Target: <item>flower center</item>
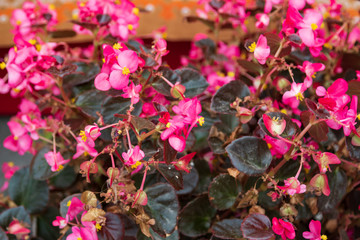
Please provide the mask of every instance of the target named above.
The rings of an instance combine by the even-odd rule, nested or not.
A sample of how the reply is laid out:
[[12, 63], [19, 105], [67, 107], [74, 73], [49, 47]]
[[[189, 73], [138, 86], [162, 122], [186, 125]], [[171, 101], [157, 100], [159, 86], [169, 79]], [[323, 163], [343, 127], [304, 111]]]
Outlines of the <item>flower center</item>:
[[205, 121], [204, 117], [200, 117], [198, 120], [200, 126], [202, 126], [203, 125]]
[[166, 128], [170, 128], [171, 124], [169, 121], [166, 125]]
[[312, 30], [314, 30], [318, 29], [318, 28], [317, 24], [313, 23], [311, 25]]
[[130, 74], [130, 72], [129, 68], [125, 67], [124, 67], [122, 71], [123, 76], [124, 75], [126, 75]]
[[139, 8], [133, 8], [132, 13], [136, 15], [140, 14], [139, 13]]
[[118, 50], [122, 48], [122, 47], [119, 43], [115, 43], [113, 46], [114, 49]]
[[6, 63], [5, 62], [1, 62], [0, 65], [0, 69], [3, 70], [6, 68]]
[[102, 226], [99, 224], [97, 222], [95, 226], [97, 230], [98, 231], [102, 229]]
[[128, 24], [128, 30], [132, 31], [133, 29], [134, 28], [132, 24]]
[[321, 239], [323, 240], [327, 240], [328, 239], [326, 235], [321, 235]]
[[67, 203], [68, 208], [71, 204], [71, 200], [70, 199]]
[[16, 23], [18, 25], [20, 25], [22, 22], [19, 20], [17, 20]]
[[85, 134], [85, 131], [81, 130], [79, 136], [81, 136], [82, 141], [86, 142], [87, 138]]
[[256, 48], [256, 43], [254, 42], [248, 47], [250, 52], [254, 52]]
[[138, 161], [132, 165], [131, 164], [131, 168], [135, 169], [136, 168], [140, 165], [142, 164], [140, 163], [142, 162]]
[[295, 96], [297, 100], [302, 101], [303, 101], [304, 97], [302, 93], [300, 92], [295, 95]]
[[14, 165], [14, 163], [12, 162], [8, 162], [8, 166], [11, 167], [15, 166]]

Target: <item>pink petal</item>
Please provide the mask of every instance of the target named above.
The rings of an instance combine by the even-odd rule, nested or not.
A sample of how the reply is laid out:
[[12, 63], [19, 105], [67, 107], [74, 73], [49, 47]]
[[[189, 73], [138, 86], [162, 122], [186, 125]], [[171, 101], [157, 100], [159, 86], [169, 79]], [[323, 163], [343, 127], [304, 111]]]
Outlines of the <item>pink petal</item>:
[[96, 76], [94, 83], [95, 87], [99, 90], [101, 91], [105, 91], [110, 90], [111, 86], [109, 80], [109, 75], [105, 73], [100, 73], [100, 74]]
[[139, 64], [137, 53], [131, 50], [126, 50], [122, 52], [121, 52], [118, 57], [118, 63], [123, 69], [123, 67], [127, 67], [130, 71], [131, 73], [136, 71], [138, 67], [138, 62]]
[[129, 76], [127, 75], [123, 75], [122, 72], [123, 71], [117, 70], [113, 71], [112, 71], [109, 78], [109, 81], [112, 87], [113, 88], [119, 90], [123, 89], [124, 88], [128, 85], [129, 80]]
[[185, 137], [173, 135], [169, 137], [169, 143], [176, 151], [180, 152], [184, 151], [186, 144], [186, 142], [184, 138]]
[[348, 84], [344, 79], [340, 78], [336, 80], [335, 80], [333, 84], [329, 87], [327, 91], [330, 95], [337, 96], [342, 95], [346, 93], [348, 89]]
[[320, 221], [311, 220], [310, 225], [309, 223], [309, 228], [312, 233], [317, 236], [320, 236], [321, 232], [321, 225]]
[[306, 46], [311, 47], [315, 45], [315, 38], [314, 33], [312, 29], [300, 29], [298, 32], [299, 35], [303, 42]]
[[325, 96], [327, 92], [325, 88], [322, 86], [320, 86], [316, 88], [316, 92], [317, 96]]

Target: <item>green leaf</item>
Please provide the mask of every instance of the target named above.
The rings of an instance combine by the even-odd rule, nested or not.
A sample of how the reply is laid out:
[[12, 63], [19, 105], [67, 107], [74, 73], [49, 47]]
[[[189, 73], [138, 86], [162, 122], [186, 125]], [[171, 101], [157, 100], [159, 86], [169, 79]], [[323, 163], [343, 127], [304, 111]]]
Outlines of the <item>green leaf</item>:
[[211, 29], [213, 31], [215, 28], [215, 22], [207, 19], [202, 18], [195, 16], [189, 16], [185, 17], [186, 21], [190, 23], [199, 21], [200, 22], [201, 22]]
[[150, 227], [161, 236], [172, 233], [175, 229], [177, 221], [177, 217], [179, 209], [179, 205], [177, 197], [174, 189], [171, 185], [162, 183], [158, 183], [149, 187], [145, 189], [148, 199], [148, 203], [144, 208], [145, 212], [152, 218], [155, 219], [155, 224]]
[[46, 210], [46, 212], [38, 216], [37, 221], [37, 230], [38, 236], [43, 238], [44, 239], [58, 239], [60, 236], [59, 228], [52, 225], [52, 221], [56, 219], [56, 216], [59, 216], [59, 212], [57, 208], [51, 207]]
[[8, 238], [4, 230], [0, 227], [0, 239], [4, 240], [8, 240]]
[[272, 230], [271, 225], [270, 219], [266, 216], [262, 214], [259, 214], [255, 213], [257, 214], [252, 214], [245, 218], [243, 221], [241, 225], [241, 229], [243, 236], [244, 237], [250, 239], [258, 239], [260, 240], [271, 239], [275, 236]]
[[179, 238], [179, 234], [177, 230], [176, 230], [170, 235], [166, 237], [163, 237], [158, 234], [155, 232], [150, 228], [150, 231], [152, 238], [147, 237], [140, 231], [138, 231], [136, 239], [139, 240], [178, 240]]
[[30, 216], [23, 206], [19, 206], [21, 207], [11, 208], [4, 211], [0, 214], [0, 227], [4, 228], [2, 229], [7, 229], [7, 228], [14, 218], [27, 224], [30, 226], [31, 224]]
[[199, 40], [195, 42], [195, 45], [200, 48], [201, 48], [203, 53], [204, 53], [206, 59], [208, 59], [212, 56], [216, 54], [216, 45], [214, 41], [212, 39], [208, 38], [204, 38], [204, 39]]
[[70, 187], [75, 182], [77, 175], [74, 170], [74, 168], [68, 165], [66, 165], [63, 170], [61, 170], [59, 174], [51, 178], [50, 181], [51, 185], [53, 185], [57, 188], [61, 188], [64, 189]]
[[214, 178], [209, 187], [209, 191], [208, 193], [211, 204], [215, 206], [217, 209], [222, 210], [228, 209], [232, 207], [235, 202], [238, 195], [241, 191], [241, 187], [239, 182], [236, 181], [236, 179], [228, 174], [222, 174]]
[[230, 160], [235, 168], [244, 173], [250, 175], [255, 175], [260, 174], [266, 171], [270, 164], [272, 160], [272, 156], [270, 151], [265, 141], [256, 137], [250, 136], [246, 136], [235, 140], [230, 144], [226, 147], [226, 151], [229, 155]]
[[250, 95], [250, 91], [248, 87], [242, 81], [238, 80], [234, 80], [223, 86], [216, 92], [211, 101], [211, 110], [221, 113], [236, 113], [236, 110], [231, 108], [230, 105], [231, 104], [238, 98], [242, 99], [245, 97]]
[[[114, 123], [119, 120], [113, 115], [116, 114], [124, 114], [128, 111], [131, 104], [131, 100], [126, 98], [120, 97], [107, 97], [104, 101], [103, 105], [101, 107], [101, 111], [100, 111], [103, 117], [105, 123], [109, 124]], [[138, 103], [134, 105], [134, 109], [132, 112], [133, 115], [138, 115], [141, 113], [142, 109], [142, 103], [140, 100]]]
[[349, 154], [350, 158], [355, 161], [360, 162], [360, 146], [354, 146], [351, 142], [351, 137], [346, 137], [346, 144]]
[[211, 219], [216, 215], [216, 210], [211, 206], [207, 195], [201, 195], [187, 204], [182, 210], [179, 217], [179, 231], [184, 235], [190, 237], [197, 237], [203, 235], [207, 233], [211, 225]]
[[[170, 89], [171, 91], [171, 87], [160, 77], [156, 76], [155, 79], [156, 80], [152, 83], [152, 87], [158, 92], [166, 96], [171, 96]], [[180, 82], [181, 80], [180, 76], [174, 71], [167, 67], [161, 66], [158, 70], [159, 74], [160, 74], [170, 82], [173, 84], [177, 83], [175, 82]]]
[[98, 118], [98, 115], [95, 113], [101, 111], [101, 105], [103, 101], [107, 98], [107, 95], [103, 92], [96, 89], [93, 89], [88, 91], [84, 92], [78, 96], [75, 102], [75, 105], [79, 107], [81, 111], [90, 116], [94, 118]]
[[161, 164], [157, 164], [159, 165], [155, 166], [156, 168], [161, 174], [175, 189], [175, 190], [179, 190], [183, 188], [183, 178], [182, 174], [178, 169], [177, 171], [173, 165]]
[[291, 177], [295, 176], [300, 166], [300, 162], [297, 160], [289, 159], [281, 168], [282, 170], [277, 172], [277, 173], [275, 176], [276, 179], [280, 180], [284, 180]]
[[355, 96], [354, 95], [358, 97], [358, 105], [360, 105], [360, 82], [357, 80], [353, 80], [349, 82], [348, 83], [348, 89], [346, 93], [347, 94], [351, 96]]
[[182, 173], [183, 179], [183, 189], [180, 190], [176, 192], [178, 195], [182, 195], [191, 193], [196, 187], [199, 181], [199, 175], [197, 170], [193, 167], [190, 171], [189, 173]]
[[35, 158], [34, 163], [31, 170], [31, 173], [34, 179], [39, 180], [46, 180], [60, 173], [60, 171], [56, 171], [56, 172], [51, 171], [51, 167], [47, 162], [44, 156], [47, 152], [51, 151], [51, 149], [46, 147], [44, 147], [38, 152]]
[[33, 178], [32, 177], [29, 172], [29, 168], [23, 168], [16, 172], [13, 176], [9, 182], [9, 188], [8, 190], [10, 198], [18, 205], [23, 205], [27, 211], [31, 214], [37, 213], [42, 211], [47, 206], [49, 198], [49, 191], [47, 183], [44, 181], [40, 181]]
[[199, 181], [195, 190], [196, 193], [203, 193], [208, 191], [208, 187], [212, 179], [210, 170], [209, 165], [207, 161], [198, 159], [199, 160], [194, 161], [195, 167], [198, 173], [199, 177]]
[[327, 172], [329, 186], [331, 191], [329, 196], [321, 195], [318, 199], [318, 205], [319, 211], [321, 211], [325, 213], [330, 213], [335, 210], [337, 206], [345, 195], [346, 194], [347, 186], [347, 177], [345, 173], [340, 169], [336, 169], [335, 171], [331, 172]]
[[168, 140], [166, 140], [162, 143], [164, 144], [163, 151], [163, 158], [167, 165], [168, 164], [169, 164], [176, 159], [177, 151], [174, 149], [172, 147], [169, 143]]
[[64, 76], [63, 80], [64, 88], [68, 88], [93, 81], [97, 75], [100, 71], [100, 67], [96, 64], [94, 63], [74, 62], [73, 64], [77, 66], [76, 72], [68, 75]]
[[211, 230], [215, 236], [220, 238], [227, 239], [235, 239], [242, 238], [241, 226], [242, 220], [240, 219], [225, 219], [223, 220], [218, 222], [214, 224], [211, 228]]
[[174, 71], [181, 77], [181, 81], [180, 83], [186, 88], [185, 95], [188, 98], [192, 98], [202, 93], [207, 89], [208, 85], [207, 81], [206, 80], [201, 74], [201, 73], [197, 71], [190, 68], [181, 68]]
[[106, 222], [105, 221], [105, 226], [102, 227], [100, 231], [97, 232], [98, 238], [100, 240], [119, 240], [124, 238], [125, 233], [125, 229], [124, 224], [121, 217], [119, 215], [112, 213], [109, 212], [105, 214]]
[[251, 73], [258, 74], [262, 73], [263, 71], [263, 69], [261, 65], [257, 63], [256, 63], [241, 59], [237, 60], [237, 61], [240, 66], [246, 70]]
[[225, 153], [225, 149], [224, 145], [227, 139], [230, 135], [232, 131], [231, 130], [228, 125], [227, 125], [222, 122], [217, 122], [212, 126], [210, 130], [208, 139], [208, 143], [213, 153], [218, 154], [223, 154]]

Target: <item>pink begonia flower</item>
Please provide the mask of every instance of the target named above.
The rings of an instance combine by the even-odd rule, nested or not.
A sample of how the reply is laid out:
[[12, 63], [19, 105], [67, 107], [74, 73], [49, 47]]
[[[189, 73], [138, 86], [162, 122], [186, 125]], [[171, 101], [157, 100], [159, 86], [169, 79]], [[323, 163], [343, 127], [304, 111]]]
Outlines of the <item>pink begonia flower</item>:
[[294, 225], [293, 227], [292, 223], [285, 221], [281, 219], [277, 219], [275, 216], [272, 220], [272, 230], [278, 235], [280, 235], [283, 240], [290, 239], [294, 239], [296, 235], [295, 232]]
[[73, 155], [73, 159], [75, 159], [84, 154], [85, 156], [89, 155], [93, 157], [95, 157], [98, 153], [96, 149], [94, 147], [94, 142], [92, 141], [88, 141], [84, 142], [81, 137], [77, 137], [77, 143], [76, 152], [74, 156]]
[[209, 84], [209, 86], [207, 89], [208, 92], [212, 94], [215, 94], [218, 89], [224, 85], [235, 79], [235, 77], [233, 76], [225, 76], [224, 74], [220, 73], [214, 73], [216, 72], [212, 73], [207, 76], [207, 80]]
[[187, 124], [192, 124], [198, 122], [200, 117], [199, 114], [201, 113], [202, 109], [200, 102], [197, 98], [192, 98], [194, 99], [187, 99], [181, 100], [178, 104], [178, 105], [173, 106], [172, 110], [176, 113], [176, 114], [181, 115], [184, 117], [184, 123]]
[[295, 194], [300, 194], [305, 192], [306, 190], [306, 185], [304, 184], [300, 184], [299, 180], [298, 179], [294, 177], [291, 177], [286, 180], [284, 180], [285, 185], [283, 186], [278, 186], [278, 188], [282, 190], [291, 196]]
[[56, 171], [60, 171], [65, 166], [62, 166], [70, 161], [70, 159], [64, 160], [62, 156], [59, 151], [55, 153], [52, 151], [47, 152], [49, 153], [44, 154], [44, 156], [47, 162], [51, 167], [51, 171], [56, 172]]
[[262, 29], [266, 28], [269, 24], [270, 19], [268, 15], [269, 14], [263, 13], [259, 13], [255, 15], [255, 17], [257, 20], [255, 24], [256, 28]]
[[352, 48], [353, 48], [353, 47], [357, 41], [360, 41], [360, 28], [358, 27], [354, 27], [349, 34], [347, 41], [347, 42], [349, 46], [347, 47]]
[[141, 112], [140, 117], [144, 118], [145, 117], [149, 117], [156, 116], [157, 114], [157, 112], [153, 104], [148, 102], [144, 102], [146, 103], [143, 103], [142, 108], [142, 114]]
[[167, 49], [167, 41], [162, 38], [158, 38], [160, 39], [157, 39], [154, 46], [153, 47], [156, 54], [155, 56], [155, 60], [156, 60], [158, 64], [159, 65], [155, 66], [155, 70], [156, 70], [161, 66], [162, 62], [162, 57], [168, 54], [170, 52]]
[[315, 77], [316, 72], [321, 71], [322, 71], [325, 69], [325, 65], [321, 63], [312, 63], [308, 61], [304, 61], [301, 70], [302, 71], [306, 74], [306, 77], [304, 81], [305, 86], [308, 88], [311, 86], [312, 86], [312, 78], [316, 78]]
[[101, 134], [100, 129], [97, 124], [93, 125], [87, 125], [85, 128], [85, 130], [81, 130], [79, 136], [81, 137], [82, 141], [86, 143], [90, 146], [92, 147], [95, 146], [95, 142], [94, 142]]
[[252, 52], [254, 52], [254, 56], [258, 61], [261, 64], [265, 64], [266, 60], [270, 54], [270, 48], [267, 44], [267, 40], [266, 37], [261, 34], [258, 39], [257, 43], [253, 42], [249, 47], [249, 51]]
[[66, 220], [66, 222], [72, 221], [78, 214], [84, 211], [84, 208], [85, 204], [80, 201], [77, 197], [73, 197], [72, 199], [67, 202], [67, 206], [68, 208], [67, 213], [65, 218]]
[[297, 83], [293, 82], [291, 85], [291, 89], [290, 91], [286, 91], [283, 95], [282, 100], [283, 103], [290, 106], [292, 109], [297, 108], [300, 103], [304, 98], [303, 94], [307, 88], [305, 84], [303, 83]]
[[298, 25], [299, 30], [298, 33], [304, 44], [309, 47], [313, 47], [316, 46], [317, 42], [317, 34], [316, 30], [320, 27], [323, 21], [323, 17], [321, 13], [316, 10], [312, 9], [306, 9], [304, 15], [303, 22], [300, 22]]
[[144, 152], [142, 151], [138, 145], [133, 148], [131, 148], [126, 152], [128, 153], [123, 152], [122, 155], [123, 159], [124, 157], [125, 165], [130, 166], [133, 168], [137, 168], [140, 164], [141, 166], [141, 161], [145, 156]]
[[20, 155], [24, 155], [24, 153], [31, 150], [32, 144], [32, 140], [28, 134], [27, 133], [26, 129], [18, 123], [13, 121], [10, 121], [6, 124], [8, 124], [10, 131], [13, 134], [9, 136], [4, 140], [3, 146], [8, 149], [12, 151], [17, 151]]
[[272, 6], [278, 4], [282, 3], [282, 0], [265, 0], [264, 14], [265, 13], [270, 13], [272, 9]]
[[168, 139], [170, 144], [176, 151], [180, 152], [184, 151], [186, 145], [186, 141], [182, 134], [185, 125], [181, 116], [176, 116], [171, 119], [170, 119], [166, 125], [166, 129], [161, 133], [161, 139], [164, 141]]
[[266, 135], [264, 138], [265, 142], [266, 141], [272, 155], [278, 158], [280, 158], [289, 150], [291, 145], [288, 143], [287, 143], [280, 139], [276, 139]]
[[271, 134], [275, 136], [280, 135], [282, 134], [286, 127], [286, 121], [283, 119], [279, 119], [275, 117], [272, 118], [266, 114], [263, 114], [263, 121], [266, 128]]
[[5, 180], [3, 185], [0, 189], [0, 192], [3, 192], [8, 189], [8, 187], [9, 181], [16, 171], [19, 170], [19, 167], [14, 165], [14, 163], [12, 162], [4, 162], [2, 165], [2, 171], [4, 174], [4, 176]]
[[334, 81], [334, 82], [327, 90], [322, 86], [317, 87], [316, 92], [317, 95], [322, 97], [324, 97], [319, 99], [319, 103], [321, 103], [327, 109], [332, 111], [336, 110], [341, 109], [350, 102], [350, 98], [346, 93], [348, 89], [348, 84], [344, 79], [340, 78]]
[[[83, 227], [81, 227], [75, 226], [70, 229], [72, 229], [72, 233], [67, 236], [66, 240], [98, 240], [97, 232], [97, 228], [98, 224], [97, 223], [95, 227], [95, 221], [91, 222], [83, 221], [81, 221]], [[101, 230], [101, 226], [99, 224], [100, 228]], [[85, 213], [84, 211], [83, 216]]]
[[8, 227], [6, 232], [7, 234], [11, 234], [16, 235], [17, 239], [25, 239], [26, 236], [31, 233], [30, 229], [26, 228], [24, 223], [21, 223], [19, 220], [15, 219], [11, 221]]
[[302, 236], [306, 239], [315, 240], [327, 240], [327, 236], [325, 235], [321, 235], [321, 222], [319, 221], [311, 220], [309, 227], [310, 231], [307, 231], [303, 232]]
[[130, 84], [130, 86], [124, 88], [123, 91], [125, 92], [121, 96], [125, 98], [130, 98], [131, 100], [131, 104], [135, 104], [139, 102], [140, 98], [139, 95], [140, 91], [141, 93], [142, 85], [136, 85], [136, 87], [132, 81]]
[[326, 174], [316, 174], [310, 181], [310, 186], [311, 186], [316, 189], [321, 191], [324, 195], [329, 196], [330, 194], [330, 188], [328, 183], [328, 179]]
[[314, 0], [289, 0], [289, 5], [293, 7], [298, 10], [302, 10], [305, 6], [307, 2], [307, 4], [312, 4], [316, 1]]
[[56, 216], [56, 218], [52, 223], [53, 226], [57, 226], [61, 229], [62, 229], [67, 226], [67, 222], [66, 219], [60, 216]]
[[326, 173], [329, 168], [330, 171], [329, 164], [340, 164], [341, 162], [337, 156], [335, 154], [327, 152], [319, 152], [315, 154], [313, 154], [313, 158], [316, 163], [318, 164], [320, 171], [320, 173]]

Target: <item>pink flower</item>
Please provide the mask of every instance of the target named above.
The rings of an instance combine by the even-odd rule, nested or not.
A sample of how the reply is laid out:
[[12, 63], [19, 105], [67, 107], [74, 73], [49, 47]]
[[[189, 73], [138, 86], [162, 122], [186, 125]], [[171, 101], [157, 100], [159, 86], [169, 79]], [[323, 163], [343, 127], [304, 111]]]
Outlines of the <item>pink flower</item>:
[[32, 145], [32, 141], [25, 128], [23, 127], [18, 123], [13, 121], [8, 121], [8, 125], [12, 134], [13, 135], [9, 136], [5, 139], [3, 144], [5, 148], [6, 148], [13, 151], [17, 151], [20, 155], [24, 155], [24, 153], [31, 150]]
[[270, 19], [268, 15], [264, 13], [259, 13], [255, 15], [255, 16], [257, 20], [257, 22], [255, 24], [256, 27], [260, 29], [266, 28], [269, 24]]
[[304, 98], [303, 94], [307, 88], [305, 84], [303, 83], [297, 83], [293, 82], [291, 85], [291, 89], [290, 91], [286, 91], [283, 95], [282, 100], [284, 104], [288, 105], [292, 108], [297, 108], [300, 103]]
[[[313, 47], [317, 46], [318, 42], [320, 40], [317, 36], [317, 31], [318, 29], [321, 25], [323, 21], [323, 17], [321, 13], [316, 10], [312, 9], [307, 9], [304, 15], [303, 22], [300, 22], [298, 25], [299, 30], [298, 33], [304, 44], [309, 47]], [[323, 38], [321, 41], [321, 46], [324, 42]]]
[[340, 78], [336, 80], [335, 80], [333, 84], [326, 90], [325, 88], [321, 86], [317, 87], [316, 92], [317, 95], [322, 97], [324, 97], [319, 99], [319, 103], [321, 103], [327, 109], [332, 111], [343, 108], [343, 107], [349, 103], [350, 99], [350, 98], [346, 93], [348, 89], [348, 84], [344, 79]]
[[186, 144], [186, 140], [182, 135], [185, 126], [183, 118], [180, 116], [176, 116], [172, 118], [174, 119], [170, 119], [166, 125], [166, 129], [161, 133], [161, 139], [164, 141], [168, 139], [170, 140], [168, 140], [170, 144], [176, 151], [180, 152], [184, 151]]
[[330, 188], [328, 183], [328, 179], [326, 175], [327, 174], [316, 174], [310, 181], [310, 185], [314, 188], [321, 191], [324, 195], [329, 196], [330, 194]]
[[136, 87], [132, 81], [130, 84], [130, 86], [126, 87], [123, 89], [124, 93], [123, 95], [122, 93], [122, 97], [127, 98], [131, 98], [131, 104], [135, 104], [139, 102], [140, 98], [139, 97], [139, 93], [141, 92], [142, 86], [140, 85], [136, 85]]
[[64, 168], [62, 166], [70, 161], [70, 159], [64, 160], [62, 156], [59, 151], [55, 153], [52, 151], [50, 151], [44, 155], [45, 158], [47, 162], [51, 167], [51, 171], [56, 172], [54, 171], [59, 171]]
[[77, 151], [73, 157], [73, 159], [75, 159], [82, 155], [83, 153], [85, 156], [89, 155], [93, 157], [95, 157], [98, 153], [94, 147], [94, 143], [92, 140], [92, 142], [90, 141], [84, 142], [81, 137], [77, 137], [77, 144], [76, 151]]
[[182, 121], [186, 124], [191, 124], [195, 123], [196, 124], [199, 120], [200, 116], [198, 115], [200, 114], [202, 110], [200, 102], [197, 98], [192, 98], [194, 99], [185, 99], [181, 101], [176, 105], [172, 108], [175, 113], [184, 117], [184, 121]]
[[31, 231], [26, 227], [25, 228], [25, 224], [20, 222], [19, 220], [15, 219], [9, 224], [9, 225], [6, 232], [7, 234], [11, 234], [16, 235], [17, 239], [25, 239], [25, 236], [29, 236], [27, 235], [30, 234]]
[[66, 240], [80, 240], [78, 239], [87, 240], [98, 240], [96, 227], [95, 226], [95, 220], [94, 222], [90, 222], [82, 221], [82, 223], [83, 227], [80, 227], [76, 226], [72, 227], [72, 232], [71, 234], [67, 236]]
[[284, 221], [281, 219], [277, 219], [275, 216], [272, 220], [272, 229], [276, 234], [281, 236], [283, 240], [290, 239], [294, 239], [296, 235], [295, 232], [294, 226], [290, 222]]
[[19, 170], [19, 166], [14, 165], [14, 163], [12, 162], [4, 162], [2, 165], [2, 170], [4, 174], [4, 178], [6, 179], [10, 179], [17, 170]]
[[144, 152], [142, 151], [138, 145], [133, 148], [131, 148], [126, 152], [128, 153], [123, 152], [122, 155], [125, 161], [125, 165], [130, 166], [133, 168], [137, 168], [140, 164], [141, 166], [141, 162], [140, 162], [145, 156]]
[[275, 5], [278, 4], [279, 4], [283, 1], [281, 0], [267, 0], [265, 1], [265, 5], [264, 12], [266, 13], [270, 13], [272, 9], [272, 7], [275, 3]]
[[55, 219], [52, 223], [53, 226], [59, 226], [60, 229], [62, 229], [67, 226], [67, 222], [66, 219], [60, 216], [58, 216], [57, 215], [56, 220]]
[[312, 4], [316, 1], [314, 0], [289, 0], [289, 5], [293, 7], [298, 10], [302, 10], [305, 6], [307, 2], [307, 4]]
[[326, 172], [329, 168], [329, 164], [340, 164], [341, 162], [337, 156], [335, 154], [327, 152], [318, 152], [317, 154], [313, 154], [314, 161], [318, 164], [320, 171], [320, 173], [326, 173]]
[[280, 135], [282, 134], [286, 127], [286, 121], [283, 119], [279, 119], [274, 117], [272, 118], [266, 114], [263, 114], [263, 121], [266, 128], [271, 134], [275, 136]]
[[85, 204], [80, 201], [77, 197], [73, 197], [72, 199], [67, 202], [68, 210], [65, 218], [67, 222], [72, 220], [80, 213], [84, 211], [84, 206]]
[[286, 180], [284, 180], [285, 185], [283, 186], [278, 186], [278, 188], [284, 191], [291, 196], [295, 194], [300, 194], [305, 192], [306, 190], [306, 185], [304, 184], [300, 184], [300, 183], [298, 179], [294, 177], [291, 177]]
[[267, 135], [264, 138], [265, 142], [266, 141], [272, 155], [278, 158], [280, 158], [289, 150], [290, 146], [290, 144], [285, 142], [282, 140], [273, 138]]
[[82, 130], [79, 135], [81, 138], [83, 142], [88, 143], [86, 144], [92, 147], [95, 146], [95, 142], [94, 142], [101, 134], [100, 129], [97, 124], [93, 124], [95, 125], [88, 125], [86, 126], [84, 131]]
[[261, 64], [265, 64], [266, 60], [270, 54], [270, 48], [267, 44], [267, 40], [265, 36], [261, 35], [260, 35], [256, 45], [254, 41], [249, 47], [250, 52], [254, 52], [254, 56], [258, 61]]
[[302, 234], [305, 239], [316, 240], [325, 240], [327, 239], [326, 235], [321, 235], [321, 223], [322, 222], [318, 221], [311, 220], [309, 227], [310, 231], [306, 231]]
[[304, 81], [305, 86], [308, 88], [312, 85], [312, 79], [313, 77], [314, 79], [316, 72], [325, 70], [325, 65], [321, 63], [312, 63], [308, 61], [304, 61], [301, 69], [306, 75], [306, 77]]

